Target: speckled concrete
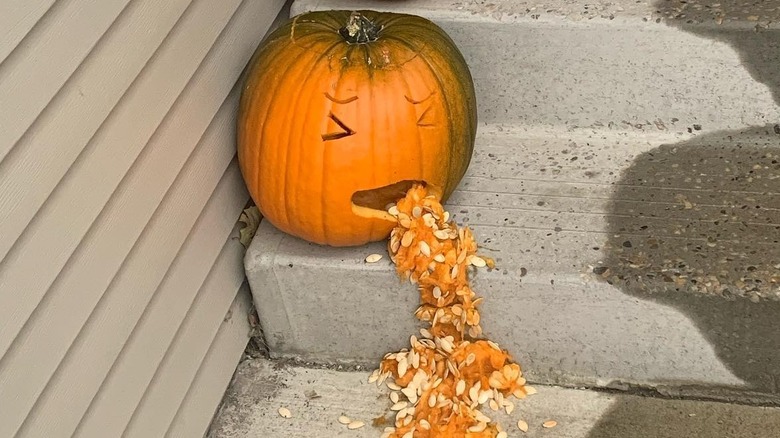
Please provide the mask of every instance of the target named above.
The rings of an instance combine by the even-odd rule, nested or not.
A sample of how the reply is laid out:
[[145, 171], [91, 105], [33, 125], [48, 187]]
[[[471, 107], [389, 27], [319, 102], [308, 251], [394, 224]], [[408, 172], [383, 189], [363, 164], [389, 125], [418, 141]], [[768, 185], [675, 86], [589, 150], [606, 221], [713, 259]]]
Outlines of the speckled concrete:
[[[241, 364], [212, 425], [208, 438], [292, 437], [321, 438], [375, 438], [381, 435], [384, 425], [373, 426], [373, 420], [387, 415], [391, 403], [386, 391], [366, 382], [367, 372], [342, 372], [325, 369], [310, 369], [277, 364], [263, 360], [253, 360]], [[512, 415], [498, 414], [487, 408], [482, 410], [504, 427], [510, 437], [547, 438], [767, 438], [776, 436], [780, 423], [780, 409], [753, 407], [696, 401], [665, 400], [542, 386], [537, 394], [517, 403]], [[337, 420], [342, 414], [366, 424], [357, 430], [349, 430]], [[515, 425], [520, 418], [529, 424], [528, 433], [522, 433]], [[277, 413], [280, 406], [289, 409], [293, 415], [284, 419]], [[556, 428], [544, 429], [540, 424], [550, 419], [557, 421]]]
[[[744, 12], [770, 18], [779, 11], [768, 2], [676, 2], [588, 2], [588, 8], [623, 9], [614, 19], [600, 15], [589, 20], [568, 19], [585, 1], [561, 1], [547, 5], [549, 19], [484, 15], [486, 9], [521, 10], [523, 2], [381, 1], [299, 0], [292, 10], [370, 7], [418, 12], [434, 19], [454, 38], [471, 66], [477, 91], [480, 125], [474, 159], [467, 175], [447, 206], [457, 221], [472, 227], [485, 253], [499, 260], [495, 272], [478, 272], [473, 285], [485, 298], [483, 314], [486, 333], [514, 353], [533, 381], [553, 384], [602, 386], [626, 389], [639, 386], [665, 393], [780, 403], [780, 329], [780, 202], [777, 187], [780, 174], [780, 33]], [[398, 282], [388, 261], [366, 266], [361, 260], [371, 252], [385, 252], [383, 243], [350, 249], [321, 248], [284, 235], [263, 223], [247, 254], [246, 268], [272, 354], [326, 362], [375, 363], [385, 352], [402, 347], [416, 326], [411, 314], [418, 304], [414, 287]], [[711, 21], [712, 11], [720, 8], [735, 20]]]
[[296, 0], [292, 8], [292, 15], [311, 10], [336, 9], [353, 9], [357, 8], [408, 12], [440, 18], [453, 18], [457, 20], [488, 20], [506, 22], [530, 20], [579, 22], [586, 21], [614, 20], [637, 21], [675, 20], [686, 24], [710, 24], [720, 26], [759, 26], [763, 28], [776, 28], [780, 23], [780, 5], [772, 0], [545, 0], [381, 0]]

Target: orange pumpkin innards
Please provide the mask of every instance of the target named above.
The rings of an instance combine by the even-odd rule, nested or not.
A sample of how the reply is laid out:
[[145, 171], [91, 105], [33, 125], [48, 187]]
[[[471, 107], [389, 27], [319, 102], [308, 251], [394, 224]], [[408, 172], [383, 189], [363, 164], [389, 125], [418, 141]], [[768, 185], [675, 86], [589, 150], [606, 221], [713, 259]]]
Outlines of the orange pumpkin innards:
[[388, 208], [388, 213], [398, 219], [389, 239], [389, 252], [399, 274], [419, 287], [421, 303], [414, 316], [430, 325], [420, 330], [421, 337], [411, 336], [409, 348], [385, 355], [378, 369], [371, 374], [369, 382], [387, 385], [391, 390], [392, 409], [395, 413], [395, 426], [386, 428], [383, 438], [404, 438], [462, 437], [467, 438], [506, 437], [500, 427], [479, 409], [486, 404], [494, 411], [502, 409], [509, 413], [515, 408], [510, 396], [521, 398], [536, 391], [525, 383], [520, 366], [514, 362], [508, 353], [492, 341], [480, 338], [482, 332], [478, 307], [481, 301], [469, 286], [468, 271], [471, 267], [494, 267], [493, 260], [476, 255], [477, 245], [469, 228], [460, 228], [452, 221], [435, 195], [430, 195], [423, 185], [414, 185], [399, 202]]

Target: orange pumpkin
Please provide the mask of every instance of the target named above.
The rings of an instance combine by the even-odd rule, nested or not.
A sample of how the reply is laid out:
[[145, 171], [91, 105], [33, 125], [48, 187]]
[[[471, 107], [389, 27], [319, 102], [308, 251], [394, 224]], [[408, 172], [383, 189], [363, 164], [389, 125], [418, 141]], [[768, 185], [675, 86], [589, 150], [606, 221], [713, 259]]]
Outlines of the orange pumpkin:
[[471, 160], [476, 129], [476, 101], [471, 75], [462, 55], [447, 34], [435, 24], [419, 16], [371, 11], [325, 11], [300, 14], [273, 32], [258, 48], [248, 66], [238, 114], [237, 133], [238, 160], [249, 192], [265, 219], [282, 231], [316, 243], [337, 246], [352, 246], [385, 239], [397, 221], [384, 210], [387, 204], [402, 198], [414, 182], [422, 183], [444, 203], [462, 178]]

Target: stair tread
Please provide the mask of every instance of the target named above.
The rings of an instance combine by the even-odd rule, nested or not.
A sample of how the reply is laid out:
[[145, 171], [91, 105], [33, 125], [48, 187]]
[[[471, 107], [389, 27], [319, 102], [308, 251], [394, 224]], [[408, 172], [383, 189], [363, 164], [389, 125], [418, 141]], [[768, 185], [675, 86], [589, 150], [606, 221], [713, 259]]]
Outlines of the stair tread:
[[[378, 437], [385, 426], [371, 426], [374, 419], [389, 412], [390, 402], [387, 389], [366, 383], [368, 371], [338, 371], [331, 369], [313, 369], [254, 358], [240, 364], [233, 382], [227, 391], [225, 401], [212, 423], [208, 438], [238, 438], [262, 436], [309, 437]], [[516, 408], [511, 415], [499, 414], [485, 407], [482, 411], [502, 425], [511, 437], [602, 438], [674, 438], [688, 436], [700, 438], [741, 438], [774, 436], [780, 424], [780, 409], [687, 400], [673, 400], [537, 385], [538, 393], [523, 400], [514, 400]], [[337, 421], [343, 415], [366, 424], [361, 428], [352, 431]], [[521, 433], [516, 425], [520, 418], [529, 424], [528, 433]], [[542, 429], [541, 424], [551, 418], [558, 423], [553, 429]], [[283, 406], [293, 414], [290, 418], [282, 418], [278, 412]]]

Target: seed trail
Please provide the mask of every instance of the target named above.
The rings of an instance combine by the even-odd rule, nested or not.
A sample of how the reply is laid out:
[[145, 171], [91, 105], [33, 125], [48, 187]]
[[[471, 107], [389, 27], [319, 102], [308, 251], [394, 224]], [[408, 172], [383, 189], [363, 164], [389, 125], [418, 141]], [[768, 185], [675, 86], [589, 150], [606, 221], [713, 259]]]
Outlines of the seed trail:
[[370, 379], [382, 384], [381, 376], [388, 376], [387, 386], [403, 395], [392, 396], [395, 426], [386, 429], [383, 436], [389, 438], [411, 437], [418, 431], [426, 436], [469, 436], [475, 438], [503, 438], [507, 436], [501, 427], [482, 412], [505, 410], [510, 414], [515, 407], [508, 397], [524, 398], [535, 391], [526, 385], [521, 369], [508, 352], [492, 341], [482, 338], [481, 317], [478, 308], [482, 301], [471, 288], [468, 279], [470, 270], [485, 268], [491, 269], [495, 266], [492, 259], [477, 255], [477, 245], [471, 231], [457, 226], [434, 196], [428, 195], [424, 186], [415, 185], [395, 204], [388, 208], [398, 222], [391, 234], [387, 250], [399, 276], [418, 286], [421, 302], [414, 315], [429, 326], [419, 330], [423, 338], [410, 337], [410, 347], [386, 355]]

